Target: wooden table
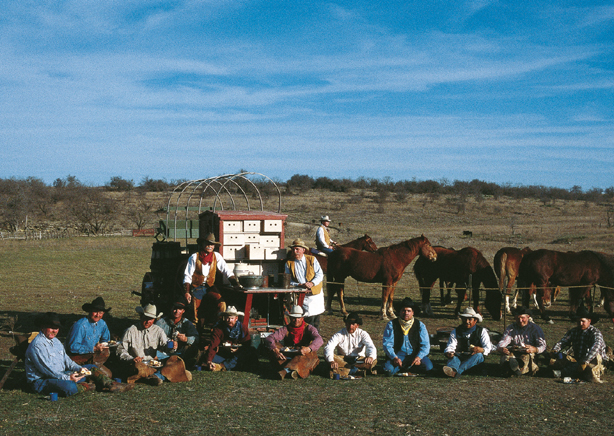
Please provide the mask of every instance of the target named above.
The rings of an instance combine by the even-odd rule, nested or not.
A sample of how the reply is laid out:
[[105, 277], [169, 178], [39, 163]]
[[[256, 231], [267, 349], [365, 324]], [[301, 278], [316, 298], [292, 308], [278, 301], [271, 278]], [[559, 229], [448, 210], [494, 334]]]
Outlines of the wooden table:
[[[239, 290], [236, 291], [245, 294], [246, 298], [243, 321], [245, 323], [245, 317], [248, 317], [248, 328], [251, 327], [251, 320], [249, 316], [252, 306], [253, 295], [264, 294], [271, 296], [275, 296], [279, 294], [296, 294], [297, 298], [296, 304], [300, 306], [302, 305], [305, 295], [309, 291], [305, 288], [292, 287], [290, 288], [262, 288]], [[269, 327], [269, 315], [267, 312], [267, 321], [266, 326], [258, 325], [258, 327]]]

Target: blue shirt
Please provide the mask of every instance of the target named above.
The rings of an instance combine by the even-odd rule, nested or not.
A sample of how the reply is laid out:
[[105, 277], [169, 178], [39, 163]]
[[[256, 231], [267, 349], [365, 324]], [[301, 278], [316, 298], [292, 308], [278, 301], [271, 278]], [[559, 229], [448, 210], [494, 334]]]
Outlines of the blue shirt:
[[175, 324], [171, 318], [164, 317], [156, 321], [155, 324], [162, 328], [169, 339], [176, 340], [174, 333], [186, 334], [188, 342], [179, 344], [191, 345], [198, 342], [198, 331], [194, 325], [190, 320], [183, 318], [179, 323]]
[[101, 342], [108, 342], [110, 339], [110, 332], [105, 321], [102, 319], [96, 323], [91, 322], [86, 316], [73, 324], [67, 336], [66, 343], [66, 347], [69, 352], [73, 354], [85, 354], [94, 352], [94, 346]]
[[[383, 348], [389, 360], [399, 357], [394, 349], [394, 331], [393, 322], [391, 321], [386, 325], [383, 337]], [[413, 321], [419, 323], [420, 347], [417, 354], [418, 358], [422, 359], [428, 355], [430, 351], [430, 341], [427, 329], [423, 323], [418, 320]], [[409, 340], [409, 335], [404, 335], [403, 342], [399, 353], [403, 353], [406, 357], [414, 354], [413, 348]]]
[[69, 358], [61, 342], [56, 338], [49, 340], [41, 331], [30, 344], [26, 352], [25, 365], [27, 382], [32, 383], [40, 379], [51, 379], [70, 380], [70, 376], [73, 372], [81, 370], [81, 367]]

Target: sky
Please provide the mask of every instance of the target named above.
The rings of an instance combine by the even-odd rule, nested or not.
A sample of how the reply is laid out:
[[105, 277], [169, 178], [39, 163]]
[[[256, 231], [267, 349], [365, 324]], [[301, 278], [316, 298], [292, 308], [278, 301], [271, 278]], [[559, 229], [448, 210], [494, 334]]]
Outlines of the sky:
[[153, 0], [0, 0], [0, 178], [39, 178], [48, 183], [71, 174], [85, 184], [104, 185], [117, 176], [139, 183], [144, 179], [191, 180], [248, 170], [284, 181], [296, 173], [329, 178], [460, 181], [480, 180], [502, 184], [592, 189], [614, 187], [614, 4], [610, 1], [390, 0], [386, 1], [198, 0], [157, 1]]

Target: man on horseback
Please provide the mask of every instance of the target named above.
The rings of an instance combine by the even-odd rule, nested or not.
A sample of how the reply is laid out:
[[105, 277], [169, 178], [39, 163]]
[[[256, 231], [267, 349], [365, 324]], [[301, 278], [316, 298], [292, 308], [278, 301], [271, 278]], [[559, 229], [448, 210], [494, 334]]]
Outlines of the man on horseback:
[[329, 229], [328, 228], [331, 222], [329, 217], [326, 215], [320, 217], [321, 224], [318, 228], [316, 232], [316, 236], [315, 241], [317, 249], [322, 252], [328, 254], [332, 253], [336, 244], [330, 237]]
[[433, 370], [433, 365], [429, 358], [427, 357], [430, 351], [430, 341], [428, 332], [425, 325], [413, 316], [419, 312], [419, 306], [409, 298], [405, 298], [401, 303], [398, 312], [399, 317], [387, 323], [383, 337], [383, 346], [387, 359], [384, 365], [383, 369], [386, 374], [390, 376], [397, 374], [408, 372], [410, 368], [415, 367], [427, 372]]
[[305, 296], [303, 306], [305, 321], [319, 330], [320, 320], [320, 316], [325, 310], [324, 295], [322, 291], [323, 272], [317, 259], [313, 256], [304, 254], [308, 248], [304, 242], [300, 239], [295, 239], [291, 246], [291, 260], [286, 261], [285, 270], [286, 274], [291, 274], [291, 285], [297, 287], [306, 288], [308, 291]]

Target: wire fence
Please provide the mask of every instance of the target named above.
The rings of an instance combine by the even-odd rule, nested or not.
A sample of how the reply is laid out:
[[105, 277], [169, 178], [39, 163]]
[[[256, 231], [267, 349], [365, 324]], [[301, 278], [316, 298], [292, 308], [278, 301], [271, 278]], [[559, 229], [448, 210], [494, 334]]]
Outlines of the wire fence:
[[77, 237], [90, 237], [94, 236], [101, 237], [124, 236], [133, 236], [133, 230], [121, 230], [96, 234], [80, 232], [80, 231], [73, 229], [62, 229], [60, 230], [47, 230], [43, 231], [35, 230], [20, 231], [14, 232], [0, 232], [0, 240], [34, 240], [57, 239]]

